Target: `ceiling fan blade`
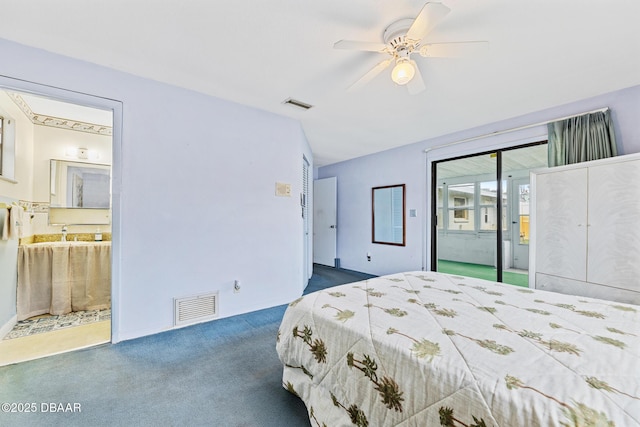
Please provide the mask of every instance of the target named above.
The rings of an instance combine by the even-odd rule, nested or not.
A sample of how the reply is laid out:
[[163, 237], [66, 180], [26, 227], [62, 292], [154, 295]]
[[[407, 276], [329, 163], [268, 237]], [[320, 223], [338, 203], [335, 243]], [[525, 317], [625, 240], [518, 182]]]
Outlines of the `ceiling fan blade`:
[[419, 52], [422, 57], [445, 57], [450, 58], [473, 57], [481, 56], [487, 52], [489, 47], [489, 43], [485, 41], [470, 41], [466, 42], [457, 42], [437, 43], [433, 43], [422, 45]]
[[390, 65], [394, 58], [389, 58], [379, 63], [348, 88], [349, 92], [356, 90], [360, 88], [368, 83], [372, 80], [385, 69]]
[[406, 84], [409, 94], [414, 95], [419, 93], [425, 90], [426, 88], [425, 84], [416, 61], [410, 60], [411, 64], [415, 67], [415, 73], [413, 78]]
[[355, 50], [376, 52], [383, 53], [387, 52], [387, 45], [382, 43], [370, 42], [357, 41], [345, 40], [340, 40], [333, 45], [334, 49], [340, 49]]
[[406, 34], [406, 38], [418, 42], [423, 40], [430, 31], [450, 12], [449, 8], [441, 3], [433, 3], [429, 2], [423, 7]]

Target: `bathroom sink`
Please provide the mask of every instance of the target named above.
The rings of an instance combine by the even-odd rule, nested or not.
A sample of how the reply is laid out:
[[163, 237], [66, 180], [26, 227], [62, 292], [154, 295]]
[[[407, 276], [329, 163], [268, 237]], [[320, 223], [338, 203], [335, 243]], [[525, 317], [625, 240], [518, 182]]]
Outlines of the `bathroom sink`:
[[31, 243], [24, 246], [50, 246], [54, 247], [59, 246], [78, 246], [99, 245], [110, 244], [110, 241], [68, 241], [64, 242], [60, 241], [55, 241], [51, 242], [47, 242]]

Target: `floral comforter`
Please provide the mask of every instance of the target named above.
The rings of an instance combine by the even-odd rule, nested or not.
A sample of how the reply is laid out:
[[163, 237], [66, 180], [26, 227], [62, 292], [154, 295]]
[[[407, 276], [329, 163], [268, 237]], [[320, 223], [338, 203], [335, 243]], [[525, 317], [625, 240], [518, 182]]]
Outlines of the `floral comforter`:
[[640, 426], [640, 306], [554, 293], [476, 279], [431, 272], [407, 272], [344, 285], [309, 294], [291, 303], [284, 316], [277, 339], [277, 351], [284, 366], [283, 386], [305, 402], [313, 426], [601, 426]]

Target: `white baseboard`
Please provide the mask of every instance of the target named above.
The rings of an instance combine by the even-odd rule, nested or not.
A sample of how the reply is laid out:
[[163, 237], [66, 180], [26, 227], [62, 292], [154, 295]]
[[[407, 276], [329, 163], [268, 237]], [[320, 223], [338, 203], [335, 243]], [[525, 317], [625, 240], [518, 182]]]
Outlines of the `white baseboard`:
[[0, 339], [3, 339], [13, 328], [17, 323], [17, 314], [16, 314], [7, 322], [3, 325], [0, 328]]

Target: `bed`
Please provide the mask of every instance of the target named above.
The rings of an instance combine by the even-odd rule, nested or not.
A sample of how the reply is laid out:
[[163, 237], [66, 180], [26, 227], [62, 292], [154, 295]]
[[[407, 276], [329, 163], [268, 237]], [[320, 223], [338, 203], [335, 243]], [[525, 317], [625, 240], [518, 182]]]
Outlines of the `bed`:
[[640, 306], [536, 290], [460, 276], [418, 271], [395, 274], [330, 288], [303, 296], [289, 304], [279, 329], [276, 348], [283, 366], [283, 387], [303, 399], [313, 426], [587, 426], [640, 426]]

